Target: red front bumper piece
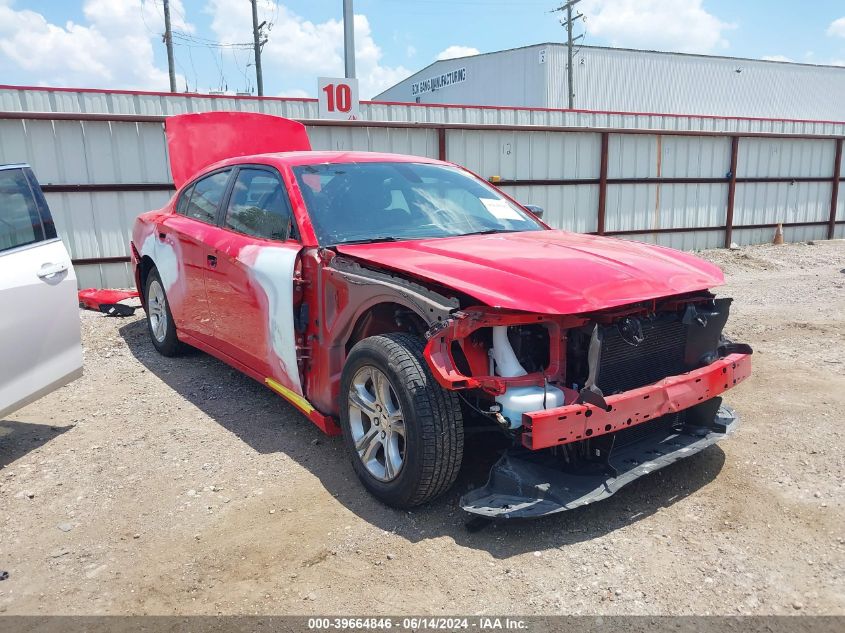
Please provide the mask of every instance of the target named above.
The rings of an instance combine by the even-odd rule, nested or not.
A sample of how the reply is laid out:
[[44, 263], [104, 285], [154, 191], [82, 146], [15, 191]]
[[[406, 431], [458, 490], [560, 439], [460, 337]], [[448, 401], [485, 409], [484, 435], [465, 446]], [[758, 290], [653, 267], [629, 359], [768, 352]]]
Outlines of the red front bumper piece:
[[747, 378], [751, 372], [751, 355], [736, 353], [720, 359], [707, 366], [679, 375], [669, 377], [650, 385], [607, 397], [606, 402], [611, 407], [610, 411], [588, 404], [571, 404], [552, 409], [534, 411], [523, 414], [522, 444], [528, 448], [534, 450], [565, 444], [622, 430], [667, 414], [684, 410], [717, 396]]
[[132, 298], [139, 298], [138, 291], [89, 288], [78, 291], [78, 299], [80, 307], [96, 311], [99, 310], [101, 305], [112, 305], [124, 300]]

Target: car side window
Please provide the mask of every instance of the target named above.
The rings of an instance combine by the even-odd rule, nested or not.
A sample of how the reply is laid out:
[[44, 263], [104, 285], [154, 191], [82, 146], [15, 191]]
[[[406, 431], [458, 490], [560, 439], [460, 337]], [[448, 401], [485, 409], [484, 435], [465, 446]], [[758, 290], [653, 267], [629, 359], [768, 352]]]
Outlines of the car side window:
[[194, 185], [192, 185], [183, 191], [177, 203], [176, 212], [182, 215], [186, 214], [187, 207], [194, 189]]
[[218, 207], [225, 193], [231, 169], [218, 172], [197, 181], [193, 186], [188, 200], [184, 208], [184, 215], [213, 225], [216, 221]]
[[45, 232], [33, 193], [22, 169], [0, 170], [0, 252], [14, 248], [45, 240]]
[[295, 237], [293, 228], [292, 211], [282, 182], [277, 174], [268, 170], [252, 168], [241, 168], [235, 181], [230, 198], [225, 219], [225, 227], [247, 235], [273, 240], [283, 241]]

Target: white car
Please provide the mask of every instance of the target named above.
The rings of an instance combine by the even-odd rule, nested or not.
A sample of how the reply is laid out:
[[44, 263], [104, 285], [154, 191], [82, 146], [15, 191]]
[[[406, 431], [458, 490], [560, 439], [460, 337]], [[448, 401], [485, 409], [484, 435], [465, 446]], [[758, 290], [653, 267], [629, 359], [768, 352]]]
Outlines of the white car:
[[0, 419], [13, 411], [70, 382], [82, 374], [82, 355], [76, 278], [67, 249], [57, 235], [54, 223], [43, 193], [31, 169], [26, 164], [0, 165]]

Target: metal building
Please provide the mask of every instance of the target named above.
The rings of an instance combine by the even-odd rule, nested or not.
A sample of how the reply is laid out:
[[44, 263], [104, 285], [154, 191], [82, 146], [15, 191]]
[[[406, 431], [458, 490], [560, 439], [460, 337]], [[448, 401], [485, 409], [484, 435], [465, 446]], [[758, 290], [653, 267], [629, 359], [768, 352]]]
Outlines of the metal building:
[[[628, 112], [641, 112], [845, 121], [845, 67], [828, 66], [613, 48], [582, 46], [574, 57], [574, 105], [576, 109]], [[567, 47], [561, 44], [547, 43], [531, 46], [435, 62], [375, 97], [377, 101], [557, 108], [567, 108]]]

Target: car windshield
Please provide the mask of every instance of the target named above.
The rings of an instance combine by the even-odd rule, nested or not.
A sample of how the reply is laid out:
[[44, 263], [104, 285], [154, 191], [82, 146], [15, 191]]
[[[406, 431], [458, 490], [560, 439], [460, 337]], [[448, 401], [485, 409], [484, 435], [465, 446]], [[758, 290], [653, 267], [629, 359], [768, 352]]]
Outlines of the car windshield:
[[441, 165], [399, 162], [374, 162], [370, 163], [336, 163], [298, 166], [293, 168], [320, 245], [455, 236], [468, 234], [544, 230], [544, 226], [531, 215], [507, 199], [490, 186], [457, 168]]

